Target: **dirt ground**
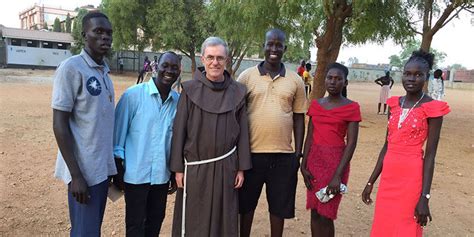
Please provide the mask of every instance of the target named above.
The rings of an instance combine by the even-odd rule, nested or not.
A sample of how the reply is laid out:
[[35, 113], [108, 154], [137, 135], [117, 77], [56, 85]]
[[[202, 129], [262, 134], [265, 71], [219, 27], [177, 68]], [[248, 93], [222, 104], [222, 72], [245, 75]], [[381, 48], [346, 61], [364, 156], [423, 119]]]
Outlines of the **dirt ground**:
[[[53, 70], [0, 69], [0, 236], [67, 236], [70, 228], [68, 216], [66, 188], [62, 182], [54, 179], [53, 174], [57, 150], [52, 130], [52, 111], [50, 107], [52, 85], [51, 80]], [[425, 236], [474, 236], [474, 187], [472, 183], [474, 176], [474, 115], [474, 91], [447, 89], [446, 101], [450, 104], [452, 112], [445, 117], [436, 160], [435, 174], [432, 187], [430, 204], [433, 220], [425, 230]], [[376, 115], [376, 104], [378, 97], [378, 86], [372, 83], [350, 83], [348, 90], [349, 97], [361, 104], [363, 120], [360, 125], [360, 132], [358, 145], [352, 161], [348, 195], [344, 196], [336, 223], [336, 236], [369, 236], [374, 206], [366, 206], [360, 199], [360, 194], [374, 166], [385, 136], [386, 116]], [[284, 236], [310, 236], [309, 212], [305, 210], [305, 189], [300, 176], [298, 187], [296, 206], [296, 218], [286, 221]], [[102, 231], [105, 236], [124, 236], [124, 199], [114, 202], [108, 201]], [[252, 236], [269, 236], [269, 223], [265, 198], [262, 197], [257, 210], [252, 231]], [[133, 85], [136, 79], [136, 75], [131, 73], [123, 76], [112, 75], [115, 86], [116, 100], [128, 86]], [[174, 196], [169, 196], [167, 215], [163, 224], [162, 236], [170, 236], [174, 200]], [[395, 84], [392, 95], [400, 95], [403, 91], [401, 84]]]

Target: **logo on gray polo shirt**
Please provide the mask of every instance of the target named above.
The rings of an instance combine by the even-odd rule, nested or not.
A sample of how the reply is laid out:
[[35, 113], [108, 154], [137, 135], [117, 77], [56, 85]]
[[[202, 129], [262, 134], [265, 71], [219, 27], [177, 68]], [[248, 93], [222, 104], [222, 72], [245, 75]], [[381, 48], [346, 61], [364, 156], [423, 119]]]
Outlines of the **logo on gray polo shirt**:
[[93, 96], [98, 96], [101, 92], [102, 90], [101, 85], [99, 81], [96, 77], [92, 76], [87, 81], [86, 87], [89, 93]]

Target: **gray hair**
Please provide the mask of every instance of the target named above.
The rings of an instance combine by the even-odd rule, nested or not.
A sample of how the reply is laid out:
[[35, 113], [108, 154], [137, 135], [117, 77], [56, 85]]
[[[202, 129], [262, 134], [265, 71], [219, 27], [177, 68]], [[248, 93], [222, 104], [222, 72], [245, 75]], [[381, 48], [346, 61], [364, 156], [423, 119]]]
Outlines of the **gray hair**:
[[216, 46], [220, 45], [224, 46], [226, 56], [228, 55], [229, 51], [227, 43], [222, 39], [221, 38], [212, 36], [213, 37], [209, 37], [202, 43], [201, 50], [201, 55], [204, 55], [205, 49], [209, 46]]

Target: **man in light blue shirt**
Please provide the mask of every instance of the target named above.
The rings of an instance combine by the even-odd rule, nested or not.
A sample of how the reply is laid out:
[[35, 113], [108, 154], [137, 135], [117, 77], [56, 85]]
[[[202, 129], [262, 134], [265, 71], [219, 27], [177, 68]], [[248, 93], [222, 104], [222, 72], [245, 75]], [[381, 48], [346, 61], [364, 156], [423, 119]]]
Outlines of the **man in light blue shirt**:
[[114, 146], [114, 155], [116, 159], [118, 174], [114, 179], [114, 184], [125, 191], [126, 213], [126, 236], [159, 236], [162, 222], [165, 215], [166, 202], [168, 193], [173, 193], [176, 189], [174, 178], [170, 179], [169, 164], [173, 122], [175, 117], [179, 94], [170, 88], [180, 75], [181, 57], [172, 52], [164, 52], [158, 60], [157, 75], [146, 83], [138, 84], [127, 89], [122, 96], [117, 105], [115, 115]]

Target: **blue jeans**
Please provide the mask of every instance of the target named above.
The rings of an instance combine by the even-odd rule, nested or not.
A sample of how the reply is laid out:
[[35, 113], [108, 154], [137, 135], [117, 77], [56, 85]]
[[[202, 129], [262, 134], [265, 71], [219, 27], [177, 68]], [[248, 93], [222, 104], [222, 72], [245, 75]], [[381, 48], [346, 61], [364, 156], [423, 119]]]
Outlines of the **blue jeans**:
[[81, 204], [73, 197], [71, 191], [70, 193], [68, 189], [68, 201], [71, 226], [70, 237], [88, 236], [86, 237], [100, 236], [101, 232], [101, 226], [103, 218], [106, 205], [108, 190], [108, 183], [109, 183], [108, 179], [98, 184], [90, 187], [89, 186], [88, 190], [90, 197], [87, 204]]

